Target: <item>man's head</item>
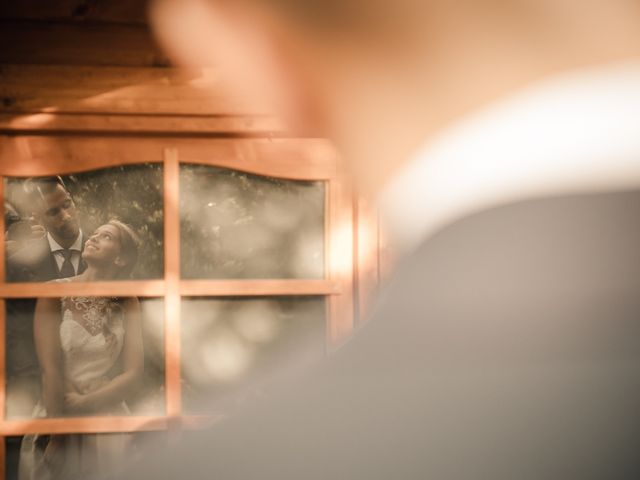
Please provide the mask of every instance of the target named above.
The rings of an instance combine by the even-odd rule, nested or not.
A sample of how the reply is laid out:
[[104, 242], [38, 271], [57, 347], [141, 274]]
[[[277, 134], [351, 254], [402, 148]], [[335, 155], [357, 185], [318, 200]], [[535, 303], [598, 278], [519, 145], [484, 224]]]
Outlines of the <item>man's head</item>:
[[34, 215], [36, 221], [42, 225], [62, 247], [69, 248], [79, 236], [79, 225], [73, 198], [60, 177], [42, 177], [33, 179], [29, 183], [30, 194], [33, 201]]
[[232, 87], [255, 104], [268, 108], [305, 133], [335, 140], [364, 190], [375, 193], [403, 161], [427, 139], [458, 118], [547, 75], [574, 68], [640, 55], [640, 0], [594, 0], [586, 3], [576, 0], [186, 0], [157, 0], [151, 14], [156, 33], [170, 55], [184, 65], [216, 67], [216, 74], [226, 69], [232, 73]]

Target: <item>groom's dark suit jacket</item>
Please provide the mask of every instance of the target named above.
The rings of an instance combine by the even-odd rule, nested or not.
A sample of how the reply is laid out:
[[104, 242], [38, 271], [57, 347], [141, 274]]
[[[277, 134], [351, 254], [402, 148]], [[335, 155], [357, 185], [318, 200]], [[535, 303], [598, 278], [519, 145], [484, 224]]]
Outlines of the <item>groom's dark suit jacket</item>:
[[504, 480], [640, 479], [638, 444], [640, 436], [640, 192], [622, 192], [525, 201], [484, 211], [456, 222], [433, 235], [401, 266], [371, 320], [325, 364], [272, 397], [204, 431], [191, 433], [165, 453], [147, 456], [129, 478], [162, 479], [337, 479]]
[[[7, 372], [10, 377], [16, 375], [35, 375], [39, 373], [39, 368], [35, 353], [33, 338], [33, 317], [35, 306], [35, 299], [14, 299], [7, 301], [7, 365]], [[59, 278], [59, 270], [46, 236], [40, 239], [32, 241], [26, 246], [7, 259], [6, 273], [8, 282], [44, 282]], [[78, 269], [79, 274], [87, 267], [81, 258]], [[83, 235], [81, 244], [83, 249], [86, 238]]]
[[[8, 398], [13, 401], [20, 396], [13, 396], [16, 382], [20, 385], [20, 394], [35, 396], [25, 401], [32, 401], [38, 398], [38, 394], [40, 379], [40, 369], [35, 350], [33, 335], [33, 321], [36, 299], [8, 299], [6, 303], [6, 383]], [[46, 237], [31, 242], [6, 260], [6, 278], [8, 282], [44, 282], [59, 278], [59, 269]], [[11, 478], [17, 472], [20, 446], [20, 439], [9, 437], [6, 442], [7, 458], [7, 478]], [[87, 267], [81, 258], [78, 269], [79, 274]], [[81, 244], [83, 248], [87, 237], [83, 236]]]

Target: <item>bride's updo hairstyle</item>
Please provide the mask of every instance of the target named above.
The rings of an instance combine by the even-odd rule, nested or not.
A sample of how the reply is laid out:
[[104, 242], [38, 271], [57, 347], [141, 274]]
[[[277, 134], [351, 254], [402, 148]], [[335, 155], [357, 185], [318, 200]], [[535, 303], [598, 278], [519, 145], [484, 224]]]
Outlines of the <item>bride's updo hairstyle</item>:
[[119, 232], [120, 248], [119, 256], [125, 263], [125, 265], [121, 267], [116, 278], [123, 279], [130, 278], [138, 258], [138, 249], [140, 244], [140, 240], [138, 236], [135, 232], [132, 227], [116, 219], [113, 219], [107, 222], [107, 224], [117, 228]]

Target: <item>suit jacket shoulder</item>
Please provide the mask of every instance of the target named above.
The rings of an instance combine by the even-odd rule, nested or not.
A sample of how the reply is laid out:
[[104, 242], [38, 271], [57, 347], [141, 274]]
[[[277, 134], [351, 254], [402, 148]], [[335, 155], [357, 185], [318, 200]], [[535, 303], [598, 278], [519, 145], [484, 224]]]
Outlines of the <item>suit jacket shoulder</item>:
[[640, 403], [640, 280], [640, 191], [533, 200], [491, 209], [457, 221], [427, 240], [399, 270], [369, 322], [319, 369], [260, 404], [204, 431], [189, 433], [172, 450], [146, 458], [146, 464], [128, 478], [168, 479], [186, 475], [189, 479], [273, 478], [319, 480], [329, 478], [387, 480], [391, 478], [412, 479], [504, 480], [640, 478], [640, 458], [633, 446], [638, 434], [637, 407]]
[[45, 236], [40, 239], [29, 241], [19, 250], [7, 259], [7, 280], [10, 282], [24, 282], [47, 281], [58, 277], [57, 267], [46, 238]]

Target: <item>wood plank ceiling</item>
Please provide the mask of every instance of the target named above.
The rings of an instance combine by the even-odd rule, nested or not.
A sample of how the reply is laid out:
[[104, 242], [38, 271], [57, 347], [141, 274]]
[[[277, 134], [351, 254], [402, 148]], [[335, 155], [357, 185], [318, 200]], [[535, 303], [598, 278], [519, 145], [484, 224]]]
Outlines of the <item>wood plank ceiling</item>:
[[[147, 20], [147, 0], [22, 0], [18, 2], [0, 2], [0, 71], [0, 129], [29, 129], [30, 119], [25, 114], [52, 114], [56, 117], [48, 123], [57, 125], [74, 125], [69, 115], [136, 116], [138, 125], [146, 115], [154, 117], [152, 129], [158, 129], [158, 117], [185, 117], [182, 127], [190, 122], [194, 131], [205, 131], [209, 128], [202, 122], [217, 122], [216, 128], [220, 128], [221, 117], [236, 122], [239, 118], [252, 120], [236, 125], [248, 129], [277, 129], [277, 122], [266, 120], [260, 107], [230, 93], [225, 87], [220, 73], [214, 69], [188, 71], [174, 68], [160, 50], [151, 33]], [[113, 124], [103, 118], [102, 125]]]

